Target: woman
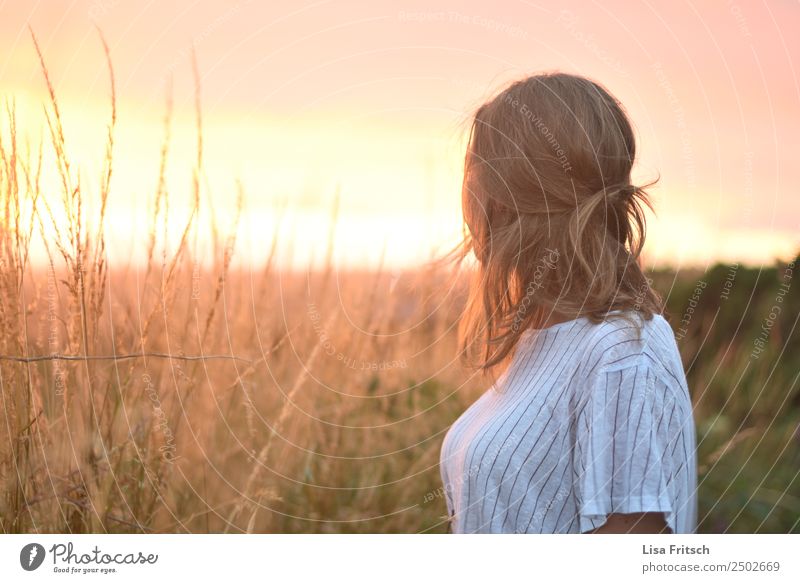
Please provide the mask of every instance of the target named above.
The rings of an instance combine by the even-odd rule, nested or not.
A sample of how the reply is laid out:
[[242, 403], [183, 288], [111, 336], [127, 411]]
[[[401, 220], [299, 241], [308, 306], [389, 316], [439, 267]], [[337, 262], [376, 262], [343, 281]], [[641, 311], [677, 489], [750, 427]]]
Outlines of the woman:
[[696, 525], [696, 479], [695, 436], [690, 398], [674, 335], [662, 314], [662, 303], [639, 266], [645, 226], [642, 204], [647, 204], [646, 192], [630, 182], [636, 147], [632, 127], [619, 102], [602, 86], [585, 78], [561, 73], [538, 75], [519, 81], [479, 108], [474, 117], [465, 161], [463, 212], [468, 231], [459, 259], [475, 254], [477, 267], [461, 329], [463, 356], [497, 381], [453, 424], [442, 445], [441, 468], [453, 533], [693, 532]]

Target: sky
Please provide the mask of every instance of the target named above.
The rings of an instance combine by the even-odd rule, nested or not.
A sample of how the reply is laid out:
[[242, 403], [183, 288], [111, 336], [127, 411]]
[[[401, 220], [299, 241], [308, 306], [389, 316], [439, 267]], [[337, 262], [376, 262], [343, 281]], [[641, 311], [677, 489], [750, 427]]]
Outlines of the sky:
[[[239, 261], [262, 261], [277, 229], [282, 262], [297, 266], [324, 260], [329, 239], [334, 238], [334, 260], [341, 266], [412, 266], [455, 243], [461, 231], [460, 176], [466, 125], [471, 112], [510, 81], [536, 72], [558, 70], [586, 75], [604, 84], [623, 102], [636, 127], [640, 150], [634, 178], [642, 182], [659, 177], [653, 196], [655, 215], [650, 217], [645, 261], [657, 265], [704, 266], [716, 261], [764, 263], [794, 255], [800, 247], [800, 82], [798, 76], [800, 5], [796, 2], [535, 2], [508, 0], [489, 2], [295, 2], [135, 2], [112, 0], [34, 2], [13, 0], [0, 3], [0, 99], [14, 101], [20, 133], [36, 144], [43, 134], [46, 91], [28, 27], [38, 36], [65, 120], [67, 148], [89, 196], [100, 180], [110, 105], [108, 75], [98, 27], [108, 41], [115, 71], [118, 118], [112, 191], [108, 212], [109, 253], [115, 262], [141, 259], [158, 172], [166, 97], [171, 90], [173, 113], [169, 168], [171, 238], [178, 236], [190, 209], [191, 179], [196, 147], [192, 50], [196, 53], [203, 118], [204, 175], [200, 238], [212, 221], [223, 231], [233, 223], [237, 180], [245, 190]], [[338, 199], [338, 223], [331, 235], [330, 215]], [[58, 196], [52, 175], [44, 183]]]

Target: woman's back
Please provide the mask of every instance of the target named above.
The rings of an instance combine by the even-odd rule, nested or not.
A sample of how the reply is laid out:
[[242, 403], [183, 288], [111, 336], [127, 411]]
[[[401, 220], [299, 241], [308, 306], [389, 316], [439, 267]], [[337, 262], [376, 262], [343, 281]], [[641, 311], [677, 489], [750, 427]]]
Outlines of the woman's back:
[[585, 532], [600, 527], [611, 513], [629, 514], [663, 511], [666, 524], [675, 533], [693, 532], [696, 524], [696, 477], [695, 438], [692, 410], [683, 368], [671, 328], [660, 314], [646, 321], [631, 311], [629, 320], [617, 316], [595, 325], [584, 317], [523, 333], [508, 371], [455, 422], [445, 439], [440, 462], [453, 532]]

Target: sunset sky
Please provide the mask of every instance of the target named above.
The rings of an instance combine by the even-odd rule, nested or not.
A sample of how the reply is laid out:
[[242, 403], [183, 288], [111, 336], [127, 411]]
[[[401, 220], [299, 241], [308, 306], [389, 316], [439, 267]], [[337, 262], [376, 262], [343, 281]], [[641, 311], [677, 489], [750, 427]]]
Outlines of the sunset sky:
[[328, 238], [329, 215], [337, 189], [341, 203], [334, 256], [340, 265], [411, 265], [457, 240], [460, 229], [460, 169], [466, 116], [508, 81], [530, 73], [556, 69], [587, 75], [606, 85], [625, 104], [637, 129], [641, 152], [635, 178], [644, 181], [659, 176], [646, 261], [677, 266], [702, 265], [718, 260], [760, 263], [788, 257], [800, 249], [800, 65], [800, 5], [796, 2], [535, 2], [508, 0], [489, 2], [296, 2], [281, 6], [259, 2], [133, 2], [118, 0], [31, 2], [12, 0], [0, 4], [0, 94], [16, 103], [20, 132], [35, 143], [43, 134], [45, 87], [27, 25], [37, 34], [64, 112], [69, 154], [81, 168], [82, 183], [96, 191], [102, 161], [109, 102], [108, 74], [95, 26], [101, 28], [110, 46], [116, 76], [119, 120], [109, 217], [112, 259], [122, 261], [140, 255], [158, 171], [166, 88], [172, 78], [175, 117], [168, 179], [176, 234], [188, 213], [192, 166], [195, 154], [191, 47], [195, 46], [202, 87], [207, 204], [200, 215], [205, 224], [213, 217], [224, 229], [232, 217], [236, 179], [241, 180], [246, 192], [241, 261], [262, 259], [276, 227], [276, 208], [289, 204], [281, 229], [282, 260], [295, 266], [322, 259]]

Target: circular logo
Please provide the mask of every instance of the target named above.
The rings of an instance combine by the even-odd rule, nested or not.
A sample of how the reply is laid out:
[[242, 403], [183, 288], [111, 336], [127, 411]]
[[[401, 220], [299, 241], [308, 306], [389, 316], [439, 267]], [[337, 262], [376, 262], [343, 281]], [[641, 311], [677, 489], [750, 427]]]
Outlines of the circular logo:
[[43, 546], [37, 543], [30, 543], [23, 547], [20, 553], [20, 563], [23, 569], [27, 571], [33, 571], [40, 567], [45, 558], [45, 550]]

